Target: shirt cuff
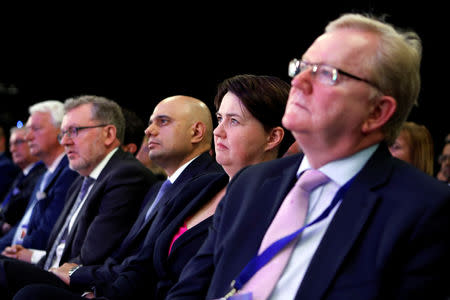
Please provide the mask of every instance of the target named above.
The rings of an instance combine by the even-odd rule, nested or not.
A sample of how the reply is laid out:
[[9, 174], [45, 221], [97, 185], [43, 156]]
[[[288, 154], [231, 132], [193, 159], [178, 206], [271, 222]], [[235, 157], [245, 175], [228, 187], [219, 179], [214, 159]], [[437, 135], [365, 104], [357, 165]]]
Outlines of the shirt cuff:
[[31, 252], [32, 250], [31, 263], [33, 264], [37, 264], [41, 259], [43, 257], [46, 255], [46, 251], [42, 250], [33, 249], [29, 249]]

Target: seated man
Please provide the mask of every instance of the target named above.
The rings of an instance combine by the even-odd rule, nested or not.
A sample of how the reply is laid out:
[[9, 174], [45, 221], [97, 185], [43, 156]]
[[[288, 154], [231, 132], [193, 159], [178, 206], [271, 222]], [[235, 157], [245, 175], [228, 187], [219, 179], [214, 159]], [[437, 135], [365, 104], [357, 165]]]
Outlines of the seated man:
[[20, 171], [19, 167], [16, 166], [6, 154], [7, 147], [7, 143], [6, 128], [7, 125], [0, 121], [0, 199], [3, 199], [7, 193], [14, 179]]
[[[65, 112], [59, 137], [60, 142], [64, 147], [68, 157], [70, 168], [76, 171], [82, 176], [75, 181], [68, 192], [67, 203], [52, 231], [46, 251], [42, 255], [37, 266], [27, 263], [8, 259], [0, 260], [0, 293], [5, 297], [12, 296], [19, 287], [28, 282], [59, 279], [47, 270], [69, 261], [78, 264], [100, 264], [119, 247], [122, 240], [126, 236], [138, 213], [143, 198], [156, 179], [134, 156], [120, 149], [120, 145], [123, 140], [125, 125], [121, 109], [116, 103], [105, 98], [94, 96], [83, 96], [67, 100], [64, 105]], [[32, 257], [40, 253], [18, 246], [11, 246], [4, 251], [4, 255], [31, 262]], [[88, 188], [85, 183], [90, 181]]]
[[39, 177], [46, 171], [45, 165], [35, 156], [31, 154], [26, 138], [26, 128], [22, 127], [22, 128], [13, 127], [11, 130], [9, 146], [13, 161], [21, 170], [21, 171], [14, 181], [7, 195], [0, 204], [0, 236], [5, 234], [10, 230], [13, 225], [14, 227], [24, 214], [33, 190]]

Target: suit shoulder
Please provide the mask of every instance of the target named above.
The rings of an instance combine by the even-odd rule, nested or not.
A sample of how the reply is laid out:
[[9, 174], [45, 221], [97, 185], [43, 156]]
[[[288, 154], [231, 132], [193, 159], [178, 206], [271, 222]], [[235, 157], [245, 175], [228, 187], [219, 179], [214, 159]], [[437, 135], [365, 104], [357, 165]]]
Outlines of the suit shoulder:
[[242, 176], [252, 176], [256, 175], [263, 176], [272, 176], [279, 173], [283, 172], [286, 168], [294, 166], [298, 167], [303, 156], [302, 154], [296, 154], [287, 157], [276, 159], [269, 161], [260, 163], [246, 167], [237, 173], [235, 177]]
[[129, 153], [121, 153], [121, 154], [110, 160], [103, 170], [100, 176], [117, 177], [123, 177], [128, 176], [139, 177], [143, 178], [147, 182], [156, 182], [157, 180], [156, 176], [138, 160], [133, 156]]

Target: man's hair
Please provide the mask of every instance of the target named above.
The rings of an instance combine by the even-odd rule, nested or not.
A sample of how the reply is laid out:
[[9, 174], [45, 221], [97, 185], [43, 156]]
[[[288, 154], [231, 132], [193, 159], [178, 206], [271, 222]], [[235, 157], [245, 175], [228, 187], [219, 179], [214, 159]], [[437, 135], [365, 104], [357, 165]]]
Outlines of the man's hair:
[[54, 126], [56, 128], [60, 128], [64, 114], [64, 105], [62, 102], [55, 100], [47, 100], [35, 104], [31, 106], [30, 106], [28, 110], [30, 115], [36, 112], [49, 113], [51, 117], [51, 122]]
[[123, 144], [125, 145], [133, 143], [139, 148], [142, 143], [145, 134], [144, 131], [147, 128], [144, 122], [134, 111], [122, 108], [122, 112], [125, 118], [125, 123], [126, 123], [124, 140]]
[[97, 96], [93, 95], [84, 95], [79, 97], [71, 98], [67, 99], [64, 104], [64, 112], [66, 113], [71, 110], [82, 105], [87, 104], [92, 104], [91, 117], [101, 123], [113, 125], [116, 127], [116, 136], [122, 145], [124, 139], [125, 129], [125, 120], [122, 111], [121, 107], [115, 102], [104, 97]]
[[345, 14], [327, 25], [325, 32], [331, 32], [340, 29], [347, 28], [359, 30], [376, 34], [379, 38], [378, 47], [373, 55], [366, 57], [363, 66], [370, 76], [370, 80], [379, 88], [381, 93], [387, 95], [394, 97], [397, 102], [397, 109], [389, 121], [384, 125], [383, 130], [386, 142], [390, 145], [394, 142], [402, 125], [406, 120], [414, 104], [417, 104], [420, 88], [421, 81], [420, 76], [420, 66], [422, 54], [422, 45], [419, 37], [414, 31], [403, 31], [386, 22], [380, 18], [378, 19], [371, 15], [351, 14]]

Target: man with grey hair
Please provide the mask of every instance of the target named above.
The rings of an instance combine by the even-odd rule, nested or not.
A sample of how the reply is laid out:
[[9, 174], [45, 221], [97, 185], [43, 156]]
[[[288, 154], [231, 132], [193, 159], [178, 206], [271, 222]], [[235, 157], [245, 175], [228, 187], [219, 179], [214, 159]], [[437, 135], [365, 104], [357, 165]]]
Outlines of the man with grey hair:
[[58, 136], [62, 119], [64, 114], [63, 109], [63, 103], [55, 100], [48, 100], [32, 105], [29, 109], [30, 115], [26, 124], [27, 132], [26, 138], [28, 142], [31, 154], [43, 161], [48, 169], [37, 183], [26, 210], [23, 216], [16, 226], [11, 229], [7, 234], [0, 239], [0, 250], [4, 250], [7, 246], [14, 245], [22, 245], [27, 248], [44, 249], [51, 231], [56, 220], [64, 207], [66, 194], [70, 186], [79, 175], [68, 167], [68, 161], [63, 148], [58, 141]]
[[[124, 151], [119, 147], [124, 138], [125, 122], [120, 106], [113, 101], [103, 97], [87, 95], [69, 99], [64, 104], [64, 115], [58, 140], [64, 148], [68, 158], [70, 168], [81, 175], [74, 183], [69, 190], [65, 206], [52, 231], [45, 251], [38, 252], [21, 247], [14, 249], [15, 255], [20, 254], [24, 261], [5, 259], [0, 261], [0, 294], [6, 298], [12, 296], [16, 290], [26, 284], [36, 282], [51, 282], [59, 279], [49, 270], [67, 262], [83, 265], [100, 264], [117, 249], [135, 221], [145, 195], [151, 186], [157, 181], [153, 174], [131, 154]], [[29, 263], [32, 256], [41, 256], [37, 266]]]

